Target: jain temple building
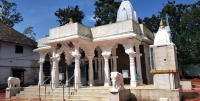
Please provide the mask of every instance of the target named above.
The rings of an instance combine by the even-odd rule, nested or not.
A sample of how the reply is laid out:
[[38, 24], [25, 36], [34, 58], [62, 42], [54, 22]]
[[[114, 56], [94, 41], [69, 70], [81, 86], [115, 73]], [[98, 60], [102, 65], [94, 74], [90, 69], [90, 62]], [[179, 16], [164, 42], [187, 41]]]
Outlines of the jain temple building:
[[39, 65], [40, 63], [39, 78], [39, 83], [41, 86], [44, 80], [45, 80], [45, 76], [51, 76], [51, 80], [48, 81], [52, 83], [53, 88], [57, 88], [60, 83], [67, 83], [69, 78], [74, 77], [69, 83], [74, 83], [76, 88], [87, 85], [90, 86], [111, 86], [110, 73], [113, 71], [117, 71], [123, 74], [125, 84], [135, 87], [138, 85], [149, 84], [153, 84], [153, 76], [150, 72], [150, 64], [149, 45], [153, 45], [154, 36], [152, 32], [142, 24], [139, 24], [137, 14], [131, 4], [129, 0], [123, 0], [119, 8], [117, 15], [117, 22], [109, 24], [96, 27], [90, 28], [79, 23], [74, 22], [71, 20], [68, 24], [58, 27], [50, 29], [48, 38], [47, 36], [38, 40], [38, 48], [33, 51], [40, 53]]

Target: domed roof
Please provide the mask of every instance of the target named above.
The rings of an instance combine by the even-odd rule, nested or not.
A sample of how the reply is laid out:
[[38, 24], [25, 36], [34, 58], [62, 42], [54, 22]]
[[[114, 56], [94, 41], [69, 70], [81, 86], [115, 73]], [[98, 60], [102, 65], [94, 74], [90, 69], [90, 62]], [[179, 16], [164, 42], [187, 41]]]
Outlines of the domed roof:
[[154, 45], [163, 45], [171, 43], [170, 36], [168, 32], [165, 28], [164, 26], [160, 26], [160, 27], [157, 33], [156, 34], [154, 41]]
[[138, 23], [138, 18], [136, 12], [132, 6], [131, 2], [128, 0], [122, 0], [122, 2], [118, 10], [117, 17], [117, 22], [122, 21], [128, 20], [132, 19]]

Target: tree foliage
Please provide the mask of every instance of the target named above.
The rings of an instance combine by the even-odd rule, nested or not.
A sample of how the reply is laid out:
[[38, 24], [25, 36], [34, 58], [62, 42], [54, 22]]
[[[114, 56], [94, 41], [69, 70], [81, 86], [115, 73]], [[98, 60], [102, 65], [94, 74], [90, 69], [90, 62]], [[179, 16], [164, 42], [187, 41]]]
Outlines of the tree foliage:
[[76, 7], [71, 6], [67, 6], [69, 7], [63, 9], [59, 8], [54, 14], [55, 14], [56, 17], [57, 15], [58, 20], [56, 20], [60, 23], [60, 27], [61, 26], [69, 22], [71, 17], [73, 20], [73, 22], [77, 22], [81, 23], [83, 18], [85, 17], [83, 16], [85, 16], [83, 11], [80, 10], [78, 5], [74, 6]]
[[0, 21], [7, 25], [11, 27], [13, 27], [15, 23], [19, 23], [19, 22], [23, 21], [23, 19], [20, 13], [18, 12], [17, 11], [16, 7], [17, 9], [17, 4], [13, 2], [9, 2], [6, 0], [0, 0], [0, 4], [1, 12], [0, 10], [1, 14], [0, 17]]
[[94, 14], [95, 14], [94, 19], [96, 19], [95, 27], [96, 26], [103, 25], [116, 22], [117, 15], [117, 11], [119, 7], [121, 2], [116, 2], [113, 0], [100, 0], [96, 1], [94, 5], [96, 6]]
[[23, 33], [23, 35], [24, 35], [35, 41], [35, 35], [36, 35], [33, 29], [34, 28], [30, 26], [26, 28], [25, 29]]
[[166, 4], [165, 4], [161, 12], [156, 16], [157, 15], [152, 15], [152, 17], [148, 18], [149, 17], [144, 18], [143, 23], [144, 24], [153, 32], [157, 32], [156, 29], [157, 27], [157, 30], [159, 25], [158, 23], [159, 19], [162, 19], [164, 22], [166, 19], [166, 14], [168, 14], [168, 20], [170, 27], [171, 31], [172, 41], [176, 44], [177, 50], [178, 60], [179, 68], [185, 69], [188, 65], [194, 62], [194, 58], [199, 58], [200, 52], [200, 28], [199, 23], [200, 25], [200, 1], [197, 2], [193, 4], [176, 4], [175, 1], [170, 1]]
[[152, 31], [152, 33], [156, 33], [158, 30], [159, 25], [160, 21], [159, 16], [157, 16], [153, 14], [151, 18], [145, 17], [142, 22], [144, 25]]

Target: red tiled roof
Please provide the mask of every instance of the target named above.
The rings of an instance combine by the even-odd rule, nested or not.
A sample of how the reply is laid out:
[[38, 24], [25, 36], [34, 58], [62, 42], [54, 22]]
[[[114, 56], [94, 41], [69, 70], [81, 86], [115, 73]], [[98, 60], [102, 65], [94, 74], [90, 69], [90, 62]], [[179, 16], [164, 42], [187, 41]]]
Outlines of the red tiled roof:
[[37, 42], [36, 42], [33, 40], [27, 37], [14, 29], [6, 25], [1, 22], [0, 23], [0, 41], [10, 42], [15, 43], [27, 45], [33, 46], [37, 46]]

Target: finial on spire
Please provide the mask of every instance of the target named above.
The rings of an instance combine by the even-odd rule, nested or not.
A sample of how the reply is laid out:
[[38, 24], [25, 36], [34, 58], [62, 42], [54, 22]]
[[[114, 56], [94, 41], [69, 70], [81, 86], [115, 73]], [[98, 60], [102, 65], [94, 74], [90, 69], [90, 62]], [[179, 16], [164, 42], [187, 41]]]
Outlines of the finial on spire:
[[74, 19], [70, 18], [70, 22], [73, 22], [73, 20]]
[[162, 19], [160, 22], [160, 26], [164, 26]]

